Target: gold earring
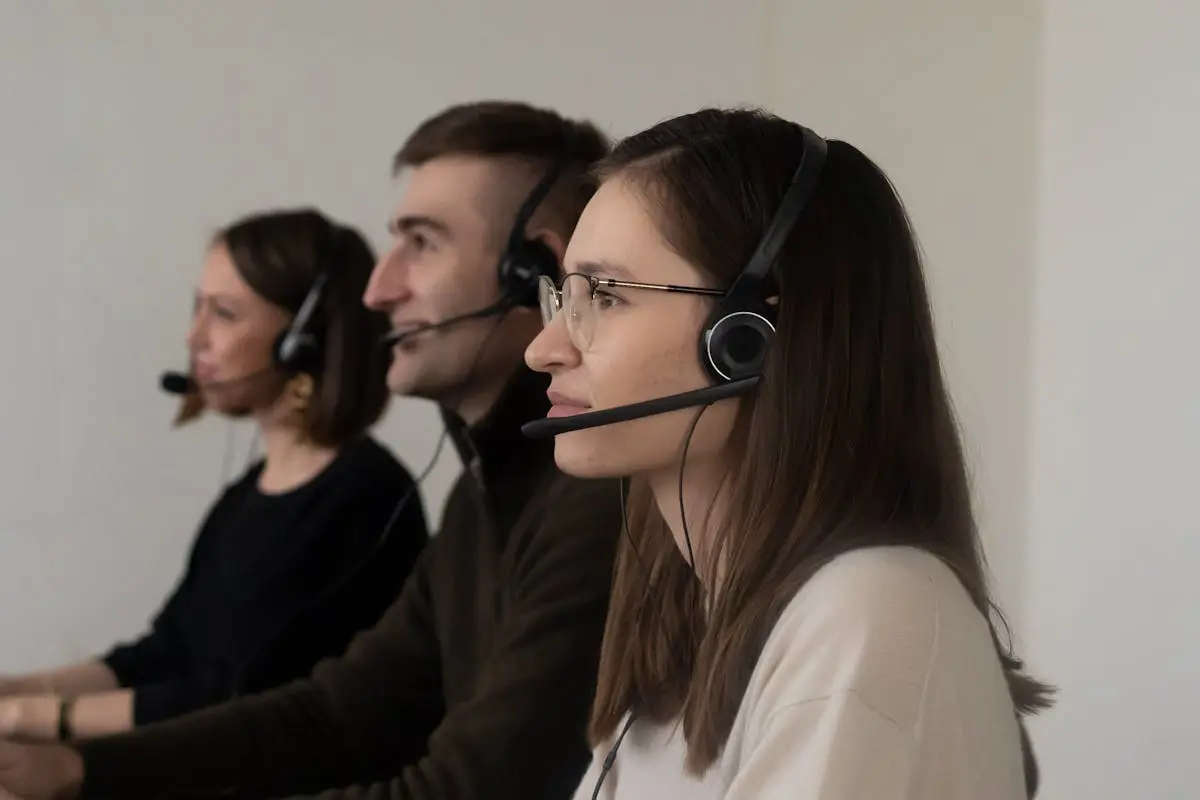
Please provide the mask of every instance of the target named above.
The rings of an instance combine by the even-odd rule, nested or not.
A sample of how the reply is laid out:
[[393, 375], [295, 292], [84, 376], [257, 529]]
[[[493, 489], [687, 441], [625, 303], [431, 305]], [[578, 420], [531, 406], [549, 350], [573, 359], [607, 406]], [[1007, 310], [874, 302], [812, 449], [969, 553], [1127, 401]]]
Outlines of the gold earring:
[[292, 378], [287, 385], [287, 394], [295, 413], [302, 414], [307, 410], [314, 391], [314, 382], [312, 376], [307, 373], [301, 373]]

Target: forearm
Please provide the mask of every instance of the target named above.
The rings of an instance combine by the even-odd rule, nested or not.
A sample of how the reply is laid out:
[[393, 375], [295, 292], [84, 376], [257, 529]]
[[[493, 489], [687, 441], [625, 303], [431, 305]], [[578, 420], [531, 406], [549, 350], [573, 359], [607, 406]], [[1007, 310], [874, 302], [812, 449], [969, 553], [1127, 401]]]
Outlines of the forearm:
[[0, 696], [41, 695], [52, 694], [64, 697], [70, 697], [114, 690], [119, 688], [116, 676], [104, 663], [94, 660], [63, 667], [0, 680]]
[[74, 746], [83, 759], [85, 777], [82, 797], [128, 797], [177, 792], [184, 793], [227, 792], [230, 797], [288, 796], [298, 791], [311, 791], [354, 778], [356, 761], [345, 749], [345, 733], [325, 707], [319, 691], [308, 682], [219, 705], [163, 723], [138, 728], [126, 734], [76, 742]]
[[80, 740], [130, 731], [133, 727], [134, 691], [127, 689], [122, 689], [77, 697], [70, 705], [67, 712], [67, 722], [71, 737]]
[[61, 729], [65, 722], [66, 734], [72, 738], [83, 739], [127, 731], [132, 727], [132, 692], [127, 689], [68, 699], [52, 694], [39, 694], [5, 698], [0, 701], [0, 736], [29, 741], [55, 741], [65, 732]]
[[286, 797], [346, 785], [369, 776], [397, 774], [405, 763], [412, 763], [426, 746], [433, 719], [442, 713], [436, 646], [424, 641], [430, 627], [424, 582], [418, 573], [409, 581], [404, 594], [375, 628], [357, 638], [344, 657], [318, 665], [310, 679], [225, 703], [163, 723], [141, 726], [129, 733], [79, 742], [75, 745], [83, 760], [83, 798], [99, 798], [216, 793], [226, 797]]

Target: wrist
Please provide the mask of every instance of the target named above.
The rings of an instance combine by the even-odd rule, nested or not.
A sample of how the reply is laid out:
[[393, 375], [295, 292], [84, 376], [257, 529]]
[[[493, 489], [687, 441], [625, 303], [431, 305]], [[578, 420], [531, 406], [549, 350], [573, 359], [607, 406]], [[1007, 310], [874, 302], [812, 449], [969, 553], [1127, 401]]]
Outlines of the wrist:
[[19, 736], [45, 741], [57, 740], [61, 700], [53, 695], [31, 695], [17, 698], [16, 728]]

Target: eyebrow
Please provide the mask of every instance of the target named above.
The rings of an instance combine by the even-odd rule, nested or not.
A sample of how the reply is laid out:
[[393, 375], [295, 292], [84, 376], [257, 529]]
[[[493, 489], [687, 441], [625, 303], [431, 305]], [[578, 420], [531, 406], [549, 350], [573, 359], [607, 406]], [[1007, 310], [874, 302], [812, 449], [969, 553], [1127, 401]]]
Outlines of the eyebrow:
[[235, 301], [238, 300], [238, 296], [227, 293], [227, 291], [206, 291], [203, 289], [192, 289], [192, 296], [199, 300], [219, 300], [226, 302], [231, 300]]
[[237, 296], [220, 291], [216, 292], [206, 293], [199, 289], [193, 291], [193, 298], [198, 301], [214, 301], [234, 305], [238, 304], [239, 300]]
[[393, 235], [410, 232], [423, 228], [448, 237], [450, 232], [447, 224], [439, 219], [425, 215], [404, 215], [393, 219], [389, 222], [388, 229]]
[[583, 274], [595, 277], [609, 277], [634, 282], [635, 278], [627, 268], [613, 262], [605, 261], [579, 261], [574, 266], [574, 271]]

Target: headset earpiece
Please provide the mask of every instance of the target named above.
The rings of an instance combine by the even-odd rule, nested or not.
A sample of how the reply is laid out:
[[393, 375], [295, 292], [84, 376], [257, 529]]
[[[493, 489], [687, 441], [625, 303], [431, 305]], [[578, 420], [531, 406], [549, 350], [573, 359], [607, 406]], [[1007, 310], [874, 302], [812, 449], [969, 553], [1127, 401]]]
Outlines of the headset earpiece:
[[727, 311], [721, 305], [714, 314], [701, 339], [701, 361], [715, 384], [726, 383], [756, 376], [761, 374], [769, 347], [775, 332], [774, 313], [765, 306]]
[[551, 249], [543, 240], [536, 239], [521, 239], [519, 243], [510, 247], [501, 265], [500, 277], [502, 293], [513, 306], [537, 308], [539, 304], [538, 293], [538, 283], [541, 276], [546, 275], [555, 278], [559, 270], [559, 261]]
[[313, 334], [305, 332], [292, 332], [290, 327], [280, 333], [275, 342], [273, 353], [274, 365], [281, 371], [290, 373], [301, 372], [314, 372], [321, 362], [319, 342]]

